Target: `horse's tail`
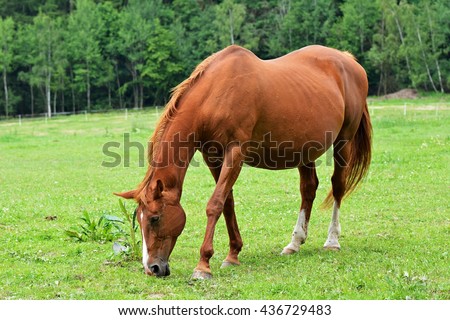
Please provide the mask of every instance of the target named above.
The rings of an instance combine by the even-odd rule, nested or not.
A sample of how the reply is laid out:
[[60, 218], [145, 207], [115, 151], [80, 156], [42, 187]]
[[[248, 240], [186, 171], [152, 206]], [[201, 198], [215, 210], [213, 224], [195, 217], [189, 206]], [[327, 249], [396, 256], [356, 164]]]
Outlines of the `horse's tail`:
[[[372, 126], [366, 101], [361, 120], [358, 128], [353, 139], [349, 141], [350, 147], [349, 157], [347, 160], [347, 166], [345, 174], [345, 178], [346, 182], [345, 187], [344, 197], [348, 196], [357, 186], [367, 173], [370, 164], [371, 158], [372, 134]], [[333, 202], [333, 192], [331, 189], [322, 205], [324, 207], [330, 207]]]

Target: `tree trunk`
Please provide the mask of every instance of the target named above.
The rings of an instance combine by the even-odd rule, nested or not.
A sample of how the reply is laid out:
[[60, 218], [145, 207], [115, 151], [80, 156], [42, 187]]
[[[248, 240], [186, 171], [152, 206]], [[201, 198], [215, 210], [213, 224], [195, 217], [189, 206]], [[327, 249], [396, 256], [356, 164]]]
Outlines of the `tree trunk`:
[[74, 79], [73, 74], [73, 70], [74, 69], [70, 68], [71, 87], [72, 103], [72, 110], [74, 114], [76, 113], [76, 109], [75, 94], [73, 86]]
[[[387, 92], [386, 88], [387, 86], [386, 81], [387, 83], [386, 70], [385, 63], [384, 59], [383, 59], [380, 66], [380, 77], [377, 94], [379, 96], [381, 95], [381, 91], [382, 87], [384, 90], [384, 94], [385, 96]], [[385, 16], [383, 11], [383, 14], [381, 22], [381, 33], [382, 31], [381, 38], [381, 52], [384, 52], [385, 48]]]
[[231, 7], [229, 10], [230, 27], [230, 37], [231, 43], [233, 46], [234, 42], [234, 35], [233, 18], [233, 11]]
[[34, 116], [34, 92], [32, 84], [30, 82], [30, 91], [31, 107], [31, 114], [33, 118]]
[[53, 117], [52, 116], [51, 103], [51, 89], [50, 85], [51, 81], [51, 73], [48, 71], [45, 87], [46, 94], [47, 112], [49, 118]]
[[61, 111], [64, 112], [65, 112], [65, 99], [64, 90], [65, 92], [64, 87], [64, 77], [61, 77], [61, 88], [62, 86], [61, 95]]
[[[314, 2], [313, 6], [314, 6], [314, 23], [313, 39], [313, 43], [317, 43], [318, 33], [320, 29], [320, 26], [316, 25], [319, 23], [319, 17], [316, 16], [317, 12], [318, 12], [317, 7], [317, 0], [312, 1]], [[320, 8], [319, 9], [320, 11]]]
[[430, 13], [429, 7], [427, 6], [428, 19], [430, 31], [430, 35], [431, 39], [432, 47], [433, 54], [435, 58], [435, 62], [438, 75], [439, 82], [440, 88], [441, 93], [444, 93], [444, 90], [442, 78], [440, 67], [438, 59], [438, 55], [436, 52], [436, 48], [434, 38], [434, 30]]
[[437, 58], [436, 57], [435, 61], [438, 75], [440, 88], [441, 93], [444, 93], [444, 89], [441, 73], [440, 66]]
[[[395, 21], [399, 34], [402, 46], [405, 43], [402, 29], [399, 21], [395, 11], [392, 11]], [[407, 54], [405, 54], [405, 58], [408, 72], [409, 77], [411, 82], [412, 82], [411, 77], [412, 74], [410, 65], [409, 58]]]
[[424, 50], [423, 47], [421, 38], [420, 31], [417, 25], [416, 26], [417, 35], [421, 51], [422, 55], [423, 61], [425, 65], [428, 77], [434, 91], [437, 92], [439, 92], [438, 91], [435, 85], [426, 59], [426, 55]]
[[6, 66], [4, 66], [3, 71], [3, 82], [4, 86], [5, 102], [5, 114], [7, 118], [9, 114], [9, 99], [8, 90], [7, 79], [7, 75]]
[[120, 91], [121, 86], [119, 74], [118, 63], [117, 61], [115, 64], [116, 77], [117, 85], [117, 90], [119, 97], [119, 108], [122, 109], [123, 109], [123, 103], [121, 89]]
[[91, 110], [91, 87], [89, 74], [88, 72], [87, 79], [87, 109], [89, 113]]
[[364, 53], [364, 34], [363, 23], [365, 22], [361, 21], [360, 22], [359, 34], [360, 38], [360, 50], [362, 56]]
[[108, 101], [109, 109], [112, 109], [112, 101], [111, 92], [111, 88], [109, 84], [108, 85]]
[[50, 67], [51, 63], [51, 47], [50, 43], [48, 43], [47, 54], [47, 64], [46, 68], [47, 74], [45, 88], [46, 92], [47, 108], [48, 116], [50, 119], [52, 115], [51, 112], [51, 76], [52, 76]]
[[75, 0], [69, 0], [69, 12], [72, 13], [74, 9], [75, 3], [74, 4]]
[[[281, 31], [283, 28], [283, 21], [290, 11], [291, 7], [291, 1], [289, 0], [287, 1], [280, 1], [278, 5], [280, 15], [280, 19], [279, 28]], [[292, 47], [292, 29], [290, 23], [288, 26], [288, 36], [289, 48], [291, 51]]]
[[138, 93], [139, 93], [138, 89], [137, 84], [134, 84], [133, 87], [134, 104], [134, 109], [138, 109], [139, 107], [139, 98]]
[[139, 95], [138, 82], [138, 78], [137, 71], [134, 65], [135, 64], [131, 64], [131, 70], [133, 81], [133, 88], [134, 104], [134, 108], [137, 109], [139, 108]]
[[56, 114], [57, 113], [56, 106], [57, 94], [57, 90], [54, 90], [53, 103], [53, 114]]
[[89, 113], [91, 110], [91, 89], [90, 76], [90, 72], [89, 65], [87, 62], [87, 72], [86, 77], [87, 93], [86, 91], [87, 97], [87, 109]]
[[144, 87], [142, 81], [142, 79], [139, 80], [141, 80], [139, 86], [139, 100], [140, 98], [139, 105], [140, 109], [143, 109], [144, 99]]

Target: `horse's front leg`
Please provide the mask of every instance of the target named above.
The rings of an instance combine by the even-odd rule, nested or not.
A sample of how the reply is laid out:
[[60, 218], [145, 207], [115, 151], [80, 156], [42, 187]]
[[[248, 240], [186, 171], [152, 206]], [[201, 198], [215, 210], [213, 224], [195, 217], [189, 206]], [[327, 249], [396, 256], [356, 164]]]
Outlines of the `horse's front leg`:
[[[238, 257], [243, 245], [242, 239], [240, 234], [238, 225], [235, 213], [234, 206], [233, 190], [231, 189], [225, 202], [223, 212], [229, 236], [229, 245], [230, 249], [228, 254], [222, 264], [222, 268], [230, 266], [235, 266], [240, 264]], [[207, 154], [203, 154], [204, 161], [208, 166], [213, 176], [216, 183], [218, 182], [220, 175], [222, 167], [223, 161], [218, 166], [216, 156], [212, 162]]]
[[208, 279], [212, 277], [209, 261], [214, 254], [213, 241], [215, 227], [221, 213], [223, 212], [226, 200], [239, 174], [242, 167], [243, 157], [241, 150], [239, 146], [232, 146], [227, 149], [224, 159], [223, 165], [214, 192], [207, 205], [206, 211], [207, 217], [207, 223], [205, 237], [200, 250], [200, 260], [194, 271], [192, 278], [195, 279]]
[[235, 213], [234, 206], [233, 190], [231, 190], [229, 194], [225, 203], [224, 211], [223, 211], [226, 222], [229, 238], [229, 252], [227, 256], [223, 262], [221, 267], [223, 268], [231, 266], [235, 266], [240, 265], [239, 261], [238, 256], [243, 246], [243, 242], [240, 234], [238, 225]]

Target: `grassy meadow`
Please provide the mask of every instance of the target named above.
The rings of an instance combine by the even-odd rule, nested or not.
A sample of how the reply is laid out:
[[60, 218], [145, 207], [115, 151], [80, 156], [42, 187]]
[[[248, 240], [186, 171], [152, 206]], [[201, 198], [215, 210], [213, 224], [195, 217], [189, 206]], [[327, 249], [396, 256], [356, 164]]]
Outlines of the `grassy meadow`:
[[[130, 140], [145, 145], [159, 114], [154, 108], [138, 112], [118, 112], [58, 117], [51, 119], [23, 119], [21, 126], [17, 120], [0, 121], [0, 299], [433, 299], [450, 299], [449, 237], [450, 233], [450, 96], [442, 95], [407, 101], [406, 115], [403, 101], [369, 100], [374, 130], [373, 161], [367, 178], [357, 191], [343, 203], [340, 220], [342, 225], [341, 252], [331, 252], [322, 250], [331, 216], [331, 210], [321, 210], [319, 206], [329, 189], [332, 169], [324, 158], [318, 169], [320, 184], [309, 227], [309, 237], [299, 253], [291, 256], [280, 256], [281, 249], [289, 242], [300, 203], [297, 170], [273, 172], [245, 167], [234, 189], [237, 217], [244, 242], [240, 267], [225, 269], [218, 268], [228, 252], [228, 238], [223, 217], [218, 224], [215, 240], [215, 254], [211, 261], [213, 276], [212, 281], [191, 281], [190, 276], [197, 262], [206, 224], [205, 205], [214, 188], [214, 182], [198, 153], [195, 159], [198, 164], [189, 168], [185, 183], [182, 204], [187, 214], [187, 224], [171, 256], [171, 274], [167, 279], [144, 276], [141, 262], [114, 255], [111, 241], [76, 241], [66, 235], [65, 230], [79, 226], [83, 211], [96, 218], [105, 215], [121, 216], [118, 200], [111, 192], [133, 189], [143, 177], [147, 167], [140, 165], [145, 156], [135, 146], [130, 149], [129, 166], [106, 167], [101, 162], [112, 160], [101, 151], [105, 143], [121, 143], [117, 150], [123, 155], [124, 133], [130, 133]], [[127, 208], [132, 211], [133, 203], [127, 202]]]

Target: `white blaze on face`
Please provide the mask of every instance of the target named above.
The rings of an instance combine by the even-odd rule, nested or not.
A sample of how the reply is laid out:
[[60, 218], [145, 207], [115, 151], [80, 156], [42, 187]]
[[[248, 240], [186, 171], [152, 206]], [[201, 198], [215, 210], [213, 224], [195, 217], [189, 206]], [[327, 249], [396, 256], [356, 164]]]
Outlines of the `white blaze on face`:
[[[149, 257], [148, 254], [148, 250], [145, 237], [144, 234], [143, 229], [141, 226], [142, 240], [142, 261], [145, 271], [149, 271], [148, 266], [148, 261]], [[141, 220], [141, 225], [143, 220], [144, 215], [142, 211], [140, 216]]]

